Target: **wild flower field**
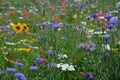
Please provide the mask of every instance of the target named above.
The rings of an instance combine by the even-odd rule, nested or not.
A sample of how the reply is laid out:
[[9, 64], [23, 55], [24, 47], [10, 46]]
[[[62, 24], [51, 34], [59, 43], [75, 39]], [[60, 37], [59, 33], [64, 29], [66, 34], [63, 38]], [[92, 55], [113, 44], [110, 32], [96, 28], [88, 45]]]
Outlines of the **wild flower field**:
[[0, 80], [120, 80], [120, 0], [0, 0]]

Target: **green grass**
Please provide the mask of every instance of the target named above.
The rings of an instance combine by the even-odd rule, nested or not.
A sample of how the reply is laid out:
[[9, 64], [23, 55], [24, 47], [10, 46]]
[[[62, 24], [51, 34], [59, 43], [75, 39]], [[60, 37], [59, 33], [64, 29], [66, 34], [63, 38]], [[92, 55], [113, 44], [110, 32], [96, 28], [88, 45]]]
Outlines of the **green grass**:
[[[82, 43], [85, 43], [89, 41], [86, 36], [91, 35], [86, 33], [80, 34], [80, 30], [75, 30], [78, 25], [83, 21], [87, 22], [86, 28], [89, 29], [93, 29], [97, 30], [102, 25], [97, 23], [97, 19], [96, 19], [91, 22], [85, 18], [84, 14], [88, 15], [92, 13], [97, 13], [101, 10], [104, 14], [104, 9], [114, 10], [114, 7], [116, 2], [112, 0], [99, 0], [99, 4], [97, 8], [93, 9], [94, 8], [90, 8], [90, 13], [87, 11], [83, 11], [84, 15], [80, 13], [81, 11], [82, 10], [74, 7], [70, 8], [66, 4], [65, 8], [65, 11], [59, 11], [61, 10], [53, 11], [48, 8], [48, 7], [56, 2], [56, 0], [51, 0], [51, 4], [41, 4], [37, 2], [35, 1], [37, 0], [10, 0], [11, 5], [2, 4], [2, 2], [5, 2], [9, 0], [0, 0], [0, 7], [3, 6], [7, 7], [4, 9], [0, 9], [0, 13], [2, 13], [0, 20], [0, 26], [4, 26], [9, 25], [8, 21], [15, 23], [16, 25], [19, 21], [21, 23], [25, 23], [29, 24], [30, 32], [31, 34], [29, 35], [25, 33], [16, 34], [12, 36], [9, 32], [13, 31], [12, 27], [8, 30], [1, 32], [0, 33], [0, 37], [2, 34], [4, 38], [0, 40], [0, 48], [4, 49], [0, 51], [0, 72], [2, 72], [2, 75], [0, 75], [0, 80], [18, 80], [14, 77], [15, 73], [20, 72], [24, 74], [27, 79], [28, 80], [87, 80], [84, 75], [81, 75], [80, 72], [92, 72], [93, 74], [94, 80], [119, 80], [120, 78], [120, 71], [119, 73], [120, 67], [120, 45], [115, 44], [120, 40], [120, 33], [117, 33], [117, 31], [107, 31], [108, 34], [111, 35], [110, 42], [109, 44], [111, 48], [116, 48], [119, 50], [113, 51], [114, 50], [106, 51], [108, 50], [103, 51], [102, 46], [102, 44], [105, 44], [101, 36], [104, 34], [96, 35], [92, 35], [92, 39], [89, 40], [96, 44], [96, 50], [92, 52], [88, 51], [82, 49], [77, 47], [78, 46]], [[44, 22], [53, 22], [52, 19], [57, 12], [61, 12], [66, 13], [66, 16], [59, 16], [59, 17], [62, 21], [63, 25], [62, 26], [61, 31], [56, 31], [52, 30], [51, 26], [48, 26], [43, 29], [40, 28], [36, 26], [36, 24]], [[9, 7], [13, 6], [17, 8], [21, 8], [22, 12], [30, 10], [30, 6], [34, 6], [39, 11], [34, 13], [33, 15], [34, 10], [30, 13], [28, 18], [20, 19], [17, 17], [21, 17], [23, 13], [17, 13], [16, 11], [16, 14], [12, 16], [3, 14], [9, 13], [10, 10]], [[51, 63], [53, 62], [57, 64], [62, 63], [71, 64], [75, 67], [75, 71], [62, 71], [61, 68], [55, 68], [51, 67], [50, 70], [47, 65]], [[34, 47], [38, 47], [38, 49], [34, 49], [33, 48], [31, 52], [19, 51], [14, 51], [15, 48], [29, 48], [24, 45], [24, 42], [19, 43], [21, 44], [13, 45], [13, 46], [5, 44], [5, 42], [10, 42], [17, 43], [24, 39], [28, 39], [25, 43], [27, 43]], [[47, 58], [49, 62], [44, 62], [44, 66], [40, 68], [39, 64], [35, 63], [34, 58], [39, 57], [43, 57], [43, 56]], [[48, 49], [49, 51], [50, 47], [53, 47], [56, 52], [56, 54], [52, 56], [51, 57], [48, 53]], [[15, 62], [21, 61], [19, 60], [24, 60], [24, 66], [20, 68], [15, 65]], [[67, 59], [61, 60], [58, 59], [58, 54], [65, 54], [69, 57]], [[37, 65], [39, 69], [36, 72], [30, 71], [30, 66], [35, 65]], [[7, 73], [6, 71], [7, 67], [11, 67], [16, 69], [16, 71], [12, 73]], [[10, 54], [9, 58], [14, 62], [9, 62], [5, 60], [6, 56], [4, 55], [8, 52]], [[67, 23], [75, 24], [74, 25], [73, 27], [65, 27], [66, 22]], [[111, 56], [108, 58], [103, 58], [104, 53], [108, 54]], [[75, 55], [80, 58], [80, 59], [76, 61], [76, 60], [71, 57]], [[77, 14], [77, 18], [76, 19], [72, 19], [73, 14]], [[38, 38], [45, 35], [46, 39], [42, 40]], [[55, 6], [57, 10], [58, 9], [62, 8], [64, 6]], [[41, 53], [40, 50], [45, 50], [45, 53]], [[116, 28], [118, 30], [120, 26], [119, 24]], [[60, 0], [56, 3], [60, 5]], [[90, 3], [95, 3], [95, 0], [91, 0], [93, 1]], [[70, 14], [69, 10], [74, 10]], [[97, 27], [93, 27], [93, 26], [89, 24], [93, 24]], [[65, 34], [65, 39], [61, 39]], [[111, 7], [106, 6], [110, 3]], [[46, 14], [43, 14], [44, 9], [46, 12]], [[35, 41], [31, 42], [32, 39], [35, 39]], [[120, 16], [119, 12], [116, 16]], [[115, 16], [116, 15], [114, 13], [113, 16]], [[8, 39], [4, 40], [6, 37]], [[91, 4], [87, 4], [88, 6]], [[42, 19], [45, 18], [45, 20]], [[82, 17], [79, 16], [81, 15]], [[80, 28], [81, 30], [81, 25]], [[36, 35], [31, 35], [34, 34]]]

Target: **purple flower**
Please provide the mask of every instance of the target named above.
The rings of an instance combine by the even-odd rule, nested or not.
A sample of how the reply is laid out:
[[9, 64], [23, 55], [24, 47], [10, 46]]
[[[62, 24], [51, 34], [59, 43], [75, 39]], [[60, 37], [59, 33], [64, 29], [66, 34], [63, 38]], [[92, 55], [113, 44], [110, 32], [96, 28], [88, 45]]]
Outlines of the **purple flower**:
[[108, 54], [103, 54], [103, 58], [109, 58], [111, 56]]
[[86, 50], [93, 51], [97, 48], [94, 47], [97, 46], [93, 43], [81, 43], [83, 44], [79, 44], [81, 45], [77, 47], [82, 48]]
[[44, 59], [42, 58], [35, 58], [35, 62], [39, 63], [40, 64], [44, 62]]
[[97, 18], [99, 16], [96, 14], [90, 14], [90, 17]]
[[23, 66], [23, 63], [18, 62], [17, 61], [16, 66], [21, 67]]
[[106, 27], [111, 30], [111, 29], [115, 28], [115, 25], [114, 24], [110, 24]]
[[17, 70], [13, 68], [8, 68], [7, 67], [6, 72], [15, 72]]
[[105, 42], [108, 42], [109, 38], [110, 40], [110, 35], [106, 34], [107, 35], [103, 35], [102, 37]]
[[27, 80], [23, 73], [16, 73], [15, 76], [18, 80]]
[[48, 54], [52, 55], [56, 54], [55, 50], [48, 50]]
[[40, 27], [40, 26], [44, 27], [48, 25], [44, 23], [40, 23], [42, 24], [36, 24], [36, 26]]
[[31, 66], [30, 69], [32, 71], [34, 71], [38, 70], [38, 67], [36, 66]]
[[12, 35], [14, 35], [17, 34], [13, 31], [9, 33]]
[[57, 66], [57, 64], [53, 62], [51, 64], [47, 64], [48, 69], [49, 68], [53, 67], [56, 68]]
[[52, 28], [55, 30], [62, 27], [62, 25], [60, 24], [54, 24], [53, 23]]
[[93, 78], [93, 74], [91, 72], [87, 72], [85, 75], [86, 78], [90, 80], [94, 79]]
[[74, 25], [70, 24], [66, 24], [65, 26], [68, 27], [72, 27]]
[[104, 15], [104, 17], [105, 19], [110, 20], [111, 17], [112, 19], [112, 15]]
[[107, 35], [103, 35], [102, 38], [106, 40], [109, 39], [110, 39], [110, 35], [106, 34]]
[[118, 30], [118, 33], [120, 33], [120, 30]]
[[112, 17], [109, 22], [110, 24], [114, 24], [118, 22], [118, 17]]
[[52, 62], [51, 65], [52, 67], [56, 67], [58, 65], [56, 63]]

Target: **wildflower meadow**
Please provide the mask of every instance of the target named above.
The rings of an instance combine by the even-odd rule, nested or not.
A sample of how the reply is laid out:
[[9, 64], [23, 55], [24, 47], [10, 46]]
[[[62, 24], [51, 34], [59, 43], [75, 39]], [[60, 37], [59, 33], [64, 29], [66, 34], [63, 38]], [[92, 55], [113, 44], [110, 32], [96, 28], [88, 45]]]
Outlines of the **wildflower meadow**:
[[0, 0], [0, 80], [120, 80], [120, 0]]

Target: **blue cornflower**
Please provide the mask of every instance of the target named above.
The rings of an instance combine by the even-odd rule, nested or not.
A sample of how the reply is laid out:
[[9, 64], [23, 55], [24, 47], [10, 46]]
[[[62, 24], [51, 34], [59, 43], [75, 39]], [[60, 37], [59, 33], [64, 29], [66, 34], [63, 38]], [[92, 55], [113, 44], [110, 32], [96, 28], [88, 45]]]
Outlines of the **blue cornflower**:
[[110, 24], [106, 27], [111, 30], [111, 29], [115, 28], [115, 25], [114, 24]]
[[38, 70], [38, 67], [36, 66], [31, 66], [30, 69], [32, 71], [34, 71]]
[[17, 34], [13, 31], [9, 33], [12, 35], [14, 35]]
[[106, 34], [107, 35], [103, 35], [102, 37], [105, 42], [108, 42], [109, 38], [110, 40], [110, 35]]
[[57, 67], [57, 64], [53, 62], [51, 64], [47, 64], [47, 67], [50, 68], [52, 67], [55, 68]]
[[40, 27], [43, 28], [41, 27], [46, 27], [48, 25], [45, 23], [38, 23], [40, 24], [36, 24], [36, 26]]
[[52, 55], [56, 54], [55, 50], [48, 50], [48, 54]]
[[18, 80], [27, 80], [23, 73], [16, 73], [15, 76]]
[[6, 72], [15, 72], [17, 70], [13, 68], [8, 68], [7, 67]]
[[68, 27], [72, 27], [74, 25], [72, 24], [67, 24], [64, 26]]
[[62, 27], [62, 25], [60, 24], [54, 24], [53, 23], [52, 28], [55, 30]]
[[93, 43], [83, 43], [81, 44], [77, 47], [82, 48], [86, 50], [93, 51], [97, 48], [94, 47], [97, 46]]
[[90, 80], [93, 80], [93, 74], [91, 72], [87, 72], [85, 75], [86, 78]]
[[97, 18], [99, 16], [96, 14], [90, 14], [90, 17]]
[[108, 20], [110, 20], [112, 17], [112, 15], [104, 15], [104, 18]]
[[42, 58], [35, 58], [35, 62], [39, 63], [40, 64], [44, 62], [44, 59]]
[[103, 58], [109, 58], [111, 56], [108, 54], [103, 54]]
[[120, 30], [118, 30], [118, 33], [120, 33]]
[[23, 63], [18, 62], [17, 61], [16, 66], [21, 67], [23, 66]]

